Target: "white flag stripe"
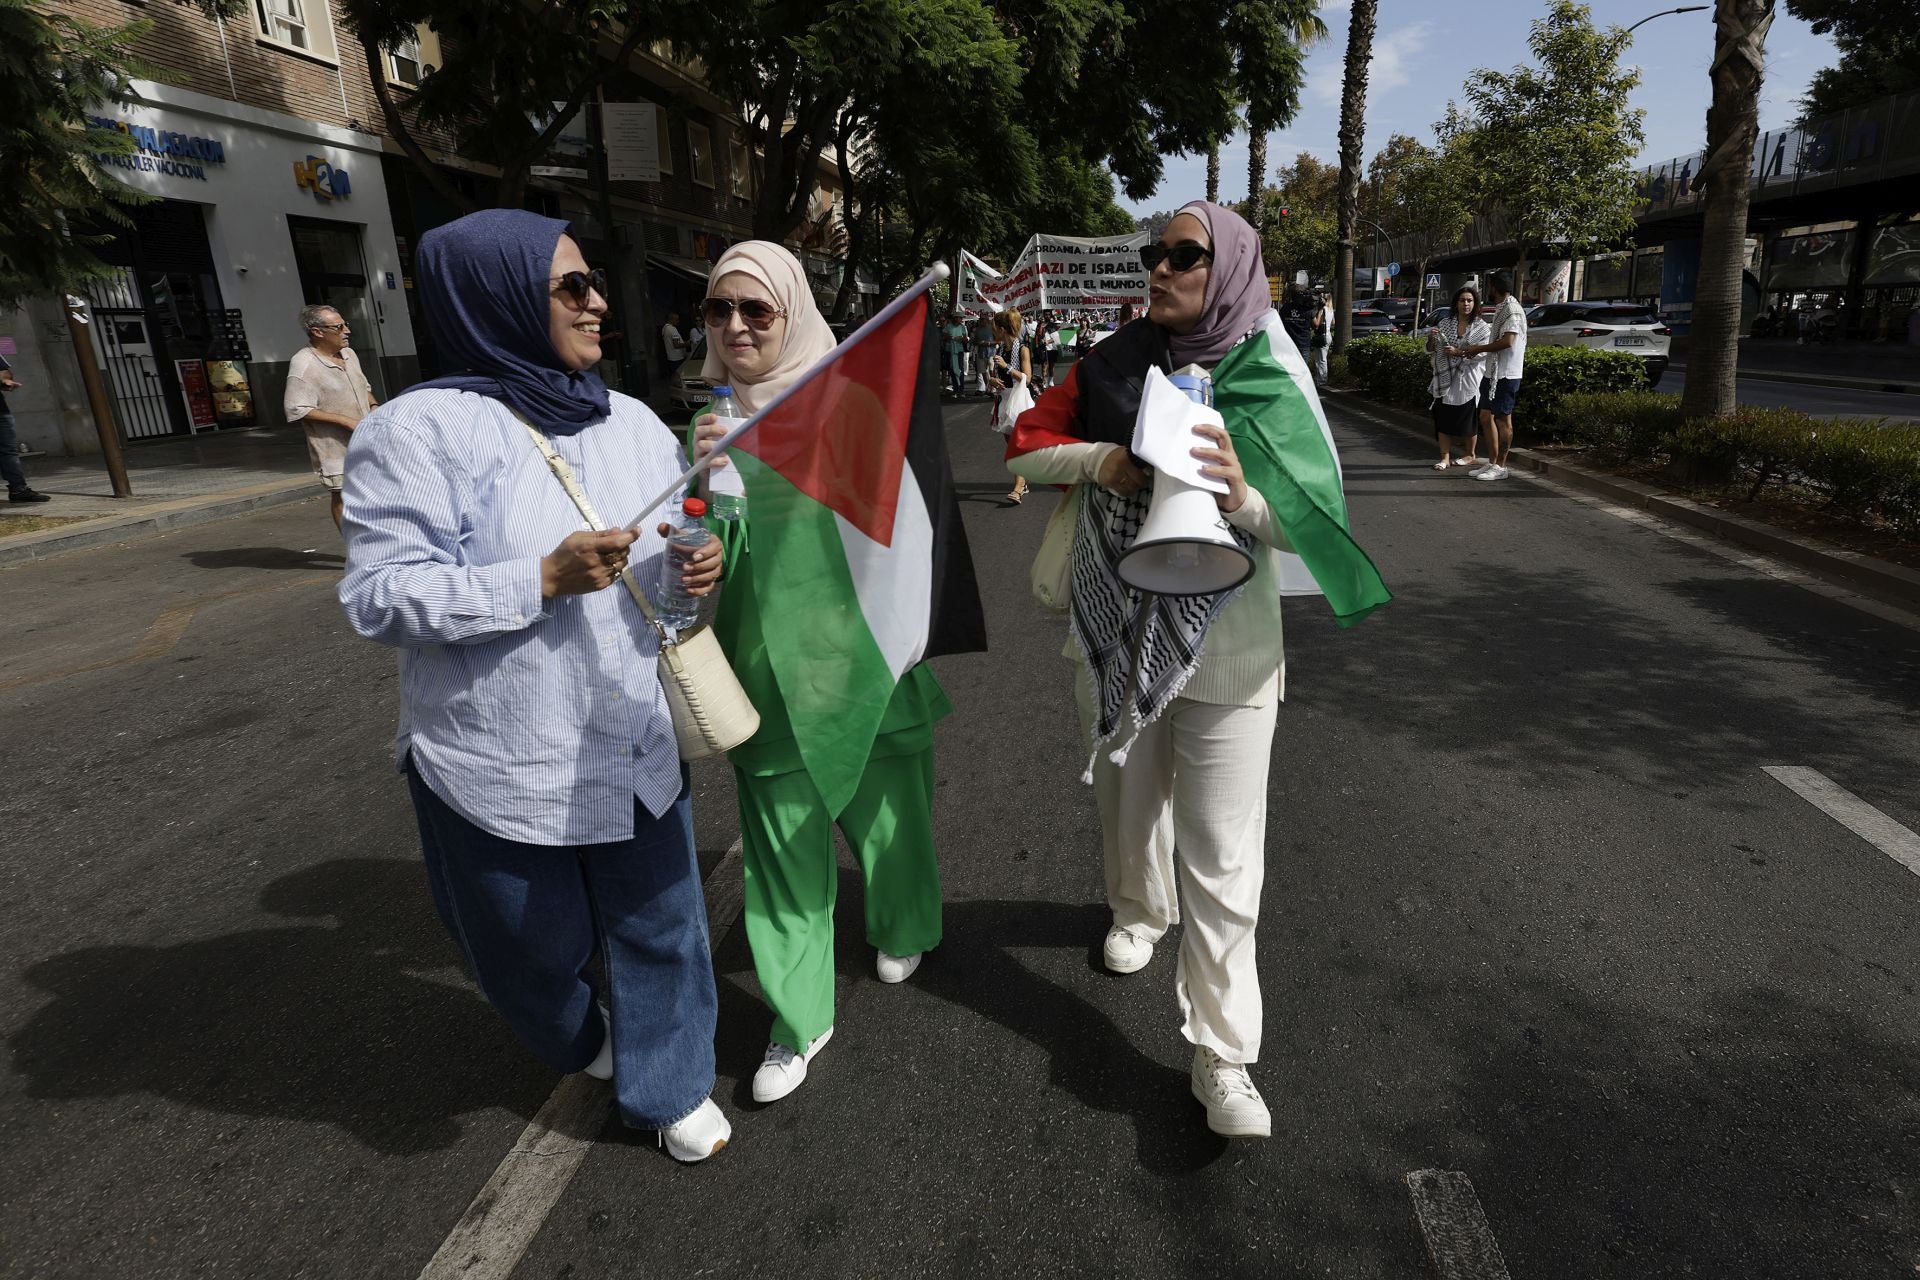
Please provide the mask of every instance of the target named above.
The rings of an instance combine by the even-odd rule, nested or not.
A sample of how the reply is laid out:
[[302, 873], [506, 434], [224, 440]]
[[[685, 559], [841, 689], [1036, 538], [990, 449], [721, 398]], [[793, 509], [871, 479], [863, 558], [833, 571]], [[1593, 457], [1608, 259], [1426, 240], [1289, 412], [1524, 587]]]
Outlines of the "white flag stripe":
[[836, 520], [860, 608], [879, 649], [896, 680], [922, 659], [930, 639], [932, 596], [933, 524], [911, 464], [903, 462], [891, 546], [882, 546], [836, 513]]
[[[1288, 374], [1297, 390], [1305, 397], [1322, 432], [1339, 475], [1339, 456], [1311, 374], [1303, 358], [1282, 326], [1278, 313], [1268, 310], [1260, 324], [1266, 329], [1273, 358]], [[1302, 558], [1288, 550], [1277, 553], [1275, 564], [1278, 590], [1282, 596], [1314, 596], [1324, 594]]]

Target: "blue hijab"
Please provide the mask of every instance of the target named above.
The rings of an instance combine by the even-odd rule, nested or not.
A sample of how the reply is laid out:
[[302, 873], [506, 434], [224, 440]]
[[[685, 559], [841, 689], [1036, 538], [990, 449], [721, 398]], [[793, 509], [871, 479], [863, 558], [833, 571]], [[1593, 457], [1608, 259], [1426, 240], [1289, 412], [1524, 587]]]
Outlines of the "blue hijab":
[[569, 230], [569, 223], [522, 210], [492, 209], [475, 212], [424, 234], [414, 261], [422, 304], [445, 364], [461, 371], [418, 386], [470, 391], [502, 401], [548, 433], [571, 433], [606, 417], [610, 410], [609, 390], [596, 373], [569, 371], [554, 351], [549, 335], [551, 266], [558, 239]]

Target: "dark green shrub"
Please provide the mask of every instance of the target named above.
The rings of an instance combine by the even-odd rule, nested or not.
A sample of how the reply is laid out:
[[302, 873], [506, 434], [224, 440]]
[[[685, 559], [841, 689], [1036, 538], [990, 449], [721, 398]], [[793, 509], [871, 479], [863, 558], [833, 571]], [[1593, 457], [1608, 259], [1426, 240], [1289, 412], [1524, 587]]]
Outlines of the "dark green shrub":
[[1523, 378], [1515, 412], [1516, 428], [1534, 436], [1551, 437], [1563, 426], [1561, 403], [1569, 394], [1644, 391], [1648, 388], [1643, 360], [1625, 352], [1576, 347], [1529, 347], [1525, 356]]
[[1422, 339], [1398, 335], [1363, 339], [1349, 343], [1344, 352], [1350, 376], [1361, 390], [1375, 399], [1404, 408], [1425, 409], [1431, 401], [1429, 390], [1431, 363]]
[[1615, 457], [1638, 460], [1654, 457], [1667, 448], [1667, 440], [1683, 426], [1678, 397], [1643, 389], [1635, 390], [1569, 393], [1557, 405], [1559, 435]]
[[1920, 433], [1894, 428], [1883, 422], [1855, 421], [1828, 421], [1820, 424], [1812, 437], [1805, 466], [1810, 481], [1828, 494], [1828, 507], [1855, 520], [1878, 511], [1891, 497], [1897, 504], [1919, 460]]

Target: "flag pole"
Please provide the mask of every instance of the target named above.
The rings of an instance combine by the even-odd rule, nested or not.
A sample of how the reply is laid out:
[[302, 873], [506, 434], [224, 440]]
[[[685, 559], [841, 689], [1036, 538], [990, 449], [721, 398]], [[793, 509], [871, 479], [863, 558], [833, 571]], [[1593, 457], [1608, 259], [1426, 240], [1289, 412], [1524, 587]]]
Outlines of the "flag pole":
[[948, 264], [936, 261], [928, 272], [814, 364], [752, 416], [717, 440], [704, 458], [694, 464], [628, 522], [625, 527], [633, 529], [693, 480], [709, 468], [725, 450], [758, 425], [763, 418], [805, 387], [849, 349], [896, 316], [922, 294], [951, 274]]

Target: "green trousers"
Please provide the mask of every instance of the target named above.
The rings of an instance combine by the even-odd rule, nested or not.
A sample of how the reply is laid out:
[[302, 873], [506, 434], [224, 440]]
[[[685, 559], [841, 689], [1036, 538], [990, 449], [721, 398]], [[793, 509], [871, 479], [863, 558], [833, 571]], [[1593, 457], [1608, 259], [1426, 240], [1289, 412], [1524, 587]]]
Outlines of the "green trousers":
[[[801, 1053], [834, 1023], [834, 911], [838, 881], [834, 833], [835, 822], [805, 770], [757, 777], [736, 770], [744, 867], [744, 913], [757, 975], [775, 1016], [770, 1039]], [[933, 760], [931, 747], [914, 753], [870, 759], [856, 793], [836, 820], [860, 864], [864, 879], [866, 937], [870, 944], [894, 955], [909, 955], [934, 948], [941, 939], [941, 894], [932, 831]]]

